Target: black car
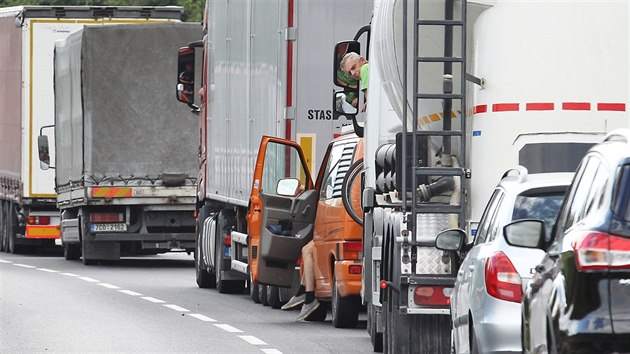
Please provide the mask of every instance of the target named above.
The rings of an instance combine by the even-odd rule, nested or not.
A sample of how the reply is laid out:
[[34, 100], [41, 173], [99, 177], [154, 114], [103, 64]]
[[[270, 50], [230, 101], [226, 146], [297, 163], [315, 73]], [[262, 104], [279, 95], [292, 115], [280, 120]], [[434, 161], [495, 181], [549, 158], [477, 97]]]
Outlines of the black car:
[[[516, 221], [504, 227], [504, 236], [509, 244], [517, 246], [542, 249], [547, 252], [541, 264], [535, 268], [533, 277], [525, 291], [522, 302], [522, 334], [523, 352], [528, 353], [630, 353], [630, 129], [621, 129], [607, 134], [603, 142], [592, 147], [582, 160], [564, 200], [550, 238], [546, 241], [544, 224], [539, 220]], [[533, 234], [535, 241], [523, 236]]]

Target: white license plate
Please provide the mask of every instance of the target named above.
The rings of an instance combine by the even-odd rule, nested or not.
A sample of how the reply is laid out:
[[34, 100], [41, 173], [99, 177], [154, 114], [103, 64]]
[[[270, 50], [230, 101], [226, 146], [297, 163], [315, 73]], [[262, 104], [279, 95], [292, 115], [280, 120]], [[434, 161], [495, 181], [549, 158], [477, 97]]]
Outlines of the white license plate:
[[127, 224], [123, 223], [113, 223], [109, 224], [91, 224], [91, 228], [90, 228], [92, 232], [110, 232], [123, 231], [127, 231]]

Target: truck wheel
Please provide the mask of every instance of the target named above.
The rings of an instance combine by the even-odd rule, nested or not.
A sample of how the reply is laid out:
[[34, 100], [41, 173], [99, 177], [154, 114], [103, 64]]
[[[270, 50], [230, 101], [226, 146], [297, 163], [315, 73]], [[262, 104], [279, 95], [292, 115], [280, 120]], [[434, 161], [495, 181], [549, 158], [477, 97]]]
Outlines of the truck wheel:
[[373, 352], [383, 352], [383, 333], [378, 333], [377, 330], [378, 326], [377, 325], [377, 317], [376, 310], [375, 306], [370, 303], [367, 306], [368, 319], [367, 320], [368, 330], [373, 348]]
[[86, 240], [86, 237], [89, 233], [88, 225], [87, 223], [83, 223], [82, 217], [79, 217], [79, 221], [78, 219], [79, 225], [81, 242], [82, 258], [82, 263], [85, 265], [95, 265], [97, 262], [97, 260], [91, 259], [87, 259], [86, 257], [87, 251], [86, 253], [86, 248], [89, 241]]
[[16, 244], [17, 240], [15, 228], [17, 224], [17, 218], [14, 207], [12, 203], [6, 203], [6, 212], [5, 214], [6, 220], [5, 224], [6, 236], [8, 239], [8, 251], [12, 254], [16, 254], [20, 253], [24, 250], [21, 245]]
[[0, 201], [0, 251], [8, 251], [8, 240], [6, 236], [5, 227], [6, 222], [5, 219], [5, 203], [4, 201]]
[[282, 305], [280, 299], [280, 289], [276, 286], [268, 286], [267, 289], [267, 302], [270, 307], [274, 309], [279, 309]]
[[78, 260], [81, 256], [81, 249], [80, 244], [70, 244], [64, 243], [63, 246], [64, 254], [64, 258], [67, 260]]
[[228, 210], [223, 210], [219, 213], [218, 220], [218, 229], [216, 233], [215, 248], [216, 255], [215, 260], [215, 271], [216, 287], [219, 293], [242, 293], [244, 289], [245, 283], [243, 280], [228, 280], [222, 278], [223, 260], [223, 234], [232, 227], [236, 223], [234, 213]]
[[206, 206], [203, 206], [199, 211], [196, 222], [196, 245], [194, 253], [194, 257], [196, 270], [196, 282], [199, 288], [212, 288], [216, 287], [216, 280], [215, 275], [208, 272], [208, 268], [204, 260], [204, 255], [202, 246], [204, 241], [201, 237], [203, 233], [203, 226], [206, 219], [209, 215]]
[[259, 297], [260, 303], [264, 306], [269, 306], [267, 294], [268, 288], [268, 286], [266, 285], [259, 284], [258, 287]]
[[250, 297], [254, 303], [260, 303], [259, 292], [259, 286], [257, 282], [251, 282], [250, 280], [249, 289], [250, 293]]
[[332, 282], [332, 291], [333, 289], [331, 308], [332, 306], [332, 321], [335, 328], [353, 328], [357, 326], [359, 311], [359, 298], [352, 296], [344, 297], [340, 297], [334, 273], [333, 275]]

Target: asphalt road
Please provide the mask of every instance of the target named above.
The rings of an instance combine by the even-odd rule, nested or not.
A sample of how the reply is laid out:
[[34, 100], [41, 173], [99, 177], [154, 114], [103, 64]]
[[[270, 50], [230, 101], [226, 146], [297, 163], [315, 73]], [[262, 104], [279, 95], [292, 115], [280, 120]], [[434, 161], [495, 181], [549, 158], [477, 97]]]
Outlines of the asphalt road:
[[253, 303], [247, 294], [220, 294], [214, 289], [199, 289], [194, 280], [194, 259], [184, 253], [177, 253], [124, 259], [115, 263], [85, 266], [79, 261], [65, 261], [58, 251], [24, 255], [0, 254], [0, 353], [29, 352], [171, 352], [241, 353], [372, 353], [370, 342], [366, 329], [365, 314], [361, 314], [358, 329], [337, 329], [332, 326], [329, 313], [326, 323], [294, 322], [298, 312], [276, 310]]

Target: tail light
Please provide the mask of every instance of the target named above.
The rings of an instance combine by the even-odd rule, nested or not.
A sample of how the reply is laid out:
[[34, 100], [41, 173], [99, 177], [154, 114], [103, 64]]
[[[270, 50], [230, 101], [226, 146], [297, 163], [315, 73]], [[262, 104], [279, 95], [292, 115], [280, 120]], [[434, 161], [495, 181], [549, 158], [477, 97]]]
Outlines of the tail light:
[[29, 215], [27, 221], [29, 225], [49, 225], [50, 223], [50, 216], [35, 216]]
[[572, 245], [575, 253], [576, 268], [580, 271], [606, 270], [615, 269], [630, 269], [630, 239], [605, 233], [597, 232], [588, 232], [578, 236]]
[[509, 258], [502, 252], [496, 252], [486, 261], [485, 272], [485, 283], [488, 294], [498, 299], [513, 302], [521, 302], [523, 293], [522, 291], [521, 278]]
[[429, 305], [433, 306], [442, 305], [450, 305], [450, 296], [453, 288], [449, 288], [438, 286], [418, 286], [414, 291], [414, 303], [418, 305]]
[[115, 213], [97, 212], [95, 213], [91, 213], [89, 217], [90, 222], [95, 223], [99, 223], [124, 222], [124, 217], [123, 213]]
[[360, 265], [350, 265], [348, 269], [348, 273], [351, 274], [361, 274], [362, 272], [362, 266]]
[[226, 233], [224, 236], [224, 246], [231, 247], [231, 235], [230, 233]]
[[363, 247], [362, 242], [345, 242], [341, 244], [342, 250], [342, 256], [344, 260], [354, 260], [362, 258], [362, 253]]

